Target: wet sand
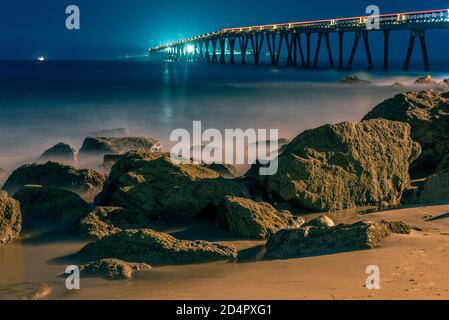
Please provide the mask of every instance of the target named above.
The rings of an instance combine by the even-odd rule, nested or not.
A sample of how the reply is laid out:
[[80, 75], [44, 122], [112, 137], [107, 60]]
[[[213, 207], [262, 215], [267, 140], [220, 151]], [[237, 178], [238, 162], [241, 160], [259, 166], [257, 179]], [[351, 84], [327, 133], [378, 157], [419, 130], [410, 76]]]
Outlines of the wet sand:
[[[37, 241], [25, 241], [0, 249], [0, 299], [11, 298], [2, 293], [1, 288], [19, 283], [47, 284], [53, 290], [45, 299], [253, 299], [449, 299], [449, 276], [446, 269], [449, 264], [449, 205], [434, 206], [409, 208], [362, 215], [343, 213], [331, 214], [339, 222], [349, 223], [357, 220], [390, 221], [402, 220], [415, 228], [410, 236], [396, 235], [389, 238], [378, 249], [296, 259], [269, 261], [260, 260], [263, 242], [231, 240], [240, 250], [240, 261], [236, 263], [221, 262], [186, 266], [168, 266], [137, 273], [133, 279], [109, 282], [101, 279], [82, 279], [80, 291], [65, 290], [64, 279], [56, 277], [65, 270], [66, 265], [53, 259], [74, 253], [84, 244], [75, 240], [66, 242], [45, 240]], [[226, 234], [200, 223], [191, 228], [171, 229], [172, 233], [181, 238], [204, 238], [208, 240], [223, 240]], [[364, 287], [366, 277], [365, 270], [368, 265], [378, 265], [381, 271], [381, 290], [369, 290]]]

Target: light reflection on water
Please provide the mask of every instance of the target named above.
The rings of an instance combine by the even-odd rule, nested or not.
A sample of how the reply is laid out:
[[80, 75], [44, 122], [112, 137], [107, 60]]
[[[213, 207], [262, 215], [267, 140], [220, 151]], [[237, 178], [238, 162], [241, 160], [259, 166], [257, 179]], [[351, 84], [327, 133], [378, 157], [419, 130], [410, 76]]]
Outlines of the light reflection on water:
[[0, 62], [0, 166], [11, 169], [22, 163], [32, 161], [45, 149], [61, 141], [67, 142], [78, 148], [85, 136], [94, 131], [122, 127], [130, 128], [132, 135], [147, 135], [160, 139], [168, 149], [170, 132], [177, 128], [191, 129], [193, 120], [202, 120], [204, 128], [230, 129], [241, 128], [272, 128], [280, 130], [280, 137], [291, 139], [304, 130], [324, 124], [350, 120], [358, 120], [375, 105], [400, 91], [388, 86], [398, 80], [409, 84], [421, 73], [405, 75], [401, 73], [381, 74], [360, 73], [361, 77], [368, 78], [383, 86], [368, 88], [341, 87], [337, 81], [350, 73], [346, 71], [305, 71], [289, 69], [276, 69], [266, 66], [223, 66], [171, 64], [102, 62], [51, 62], [37, 66], [32, 62]]

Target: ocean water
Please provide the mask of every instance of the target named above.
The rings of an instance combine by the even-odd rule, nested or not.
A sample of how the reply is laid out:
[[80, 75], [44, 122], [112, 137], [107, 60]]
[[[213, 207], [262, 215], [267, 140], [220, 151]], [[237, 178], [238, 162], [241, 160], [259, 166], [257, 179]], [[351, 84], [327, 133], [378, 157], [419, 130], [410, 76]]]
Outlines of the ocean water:
[[[78, 149], [84, 138], [94, 131], [126, 127], [134, 135], [150, 136], [161, 140], [166, 150], [170, 145], [169, 137], [172, 130], [179, 128], [192, 129], [192, 121], [201, 120], [204, 128], [231, 129], [279, 129], [280, 137], [291, 139], [304, 130], [326, 124], [350, 120], [358, 121], [377, 104], [404, 90], [421, 90], [413, 85], [414, 80], [425, 73], [418, 71], [406, 73], [399, 71], [388, 72], [340, 71], [323, 69], [313, 70], [233, 65], [178, 64], [149, 62], [77, 62], [49, 61], [44, 63], [32, 62], [0, 62], [0, 166], [10, 171], [22, 164], [33, 161], [47, 148], [59, 142], [66, 142]], [[213, 241], [229, 241], [251, 259], [238, 263], [218, 263], [188, 266], [168, 266], [137, 274], [135, 279], [115, 282], [108, 282], [98, 279], [83, 279], [82, 290], [74, 292], [65, 290], [64, 279], [60, 277], [67, 265], [60, 258], [77, 252], [86, 243], [64, 235], [25, 239], [0, 249], [0, 299], [21, 296], [26, 288], [45, 283], [53, 290], [47, 298], [58, 299], [187, 299], [232, 297], [237, 298], [258, 297], [263, 298], [302, 297], [301, 285], [316, 266], [310, 264], [314, 259], [283, 261], [261, 261], [256, 249], [263, 243], [238, 239], [201, 221], [196, 225], [182, 225], [162, 231], [170, 233], [181, 239], [203, 239]], [[354, 73], [377, 84], [368, 87], [338, 85], [340, 79]], [[343, 267], [331, 257], [319, 264], [340, 267], [345, 271], [353, 267], [353, 260], [367, 266], [372, 260], [361, 254], [347, 260], [351, 264]], [[355, 211], [330, 215], [336, 222], [347, 223], [355, 220]], [[437, 79], [448, 78], [449, 74], [444, 72], [448, 64], [443, 62], [432, 75]], [[390, 86], [396, 82], [402, 82], [407, 88], [400, 89]]]
[[[89, 61], [47, 61], [43, 63], [31, 61], [0, 62], [0, 166], [10, 171], [20, 165], [34, 160], [46, 149], [59, 142], [66, 142], [78, 148], [90, 133], [105, 129], [128, 128], [132, 135], [149, 136], [159, 139], [167, 150], [171, 144], [169, 138], [171, 131], [178, 128], [192, 129], [192, 121], [201, 120], [203, 128], [232, 129], [279, 129], [279, 137], [291, 139], [304, 130], [325, 124], [349, 120], [357, 121], [377, 104], [402, 90], [390, 86], [398, 81], [411, 86], [416, 78], [424, 74], [421, 70], [405, 73], [400, 71], [384, 72], [342, 71], [324, 69], [312, 70], [293, 68], [245, 65], [210, 65], [204, 64], [112, 61], [108, 62]], [[350, 87], [339, 85], [337, 81], [352, 73], [376, 83], [375, 87]], [[448, 64], [443, 62], [435, 68], [440, 72], [432, 74], [438, 79], [445, 78]]]

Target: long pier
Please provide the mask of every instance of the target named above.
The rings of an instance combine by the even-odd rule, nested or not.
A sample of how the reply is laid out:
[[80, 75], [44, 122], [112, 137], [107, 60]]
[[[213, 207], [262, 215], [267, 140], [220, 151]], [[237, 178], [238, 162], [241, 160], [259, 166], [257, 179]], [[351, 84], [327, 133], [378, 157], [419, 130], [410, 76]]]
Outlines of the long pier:
[[[363, 41], [369, 71], [374, 68], [369, 36], [371, 32], [382, 32], [384, 41], [383, 64], [383, 70], [389, 70], [390, 42], [390, 36], [393, 31], [409, 31], [409, 43], [405, 54], [404, 71], [409, 70], [414, 47], [418, 38], [421, 49], [424, 67], [426, 71], [430, 70], [430, 64], [426, 41], [426, 30], [449, 28], [449, 9], [434, 10], [388, 14], [376, 16], [364, 16], [311, 21], [228, 28], [178, 41], [149, 49], [150, 55], [159, 57], [168, 61], [185, 61], [226, 64], [233, 64], [238, 63], [236, 56], [237, 43], [239, 45], [240, 64], [247, 64], [250, 54], [254, 64], [258, 65], [264, 48], [268, 51], [270, 59], [272, 65], [277, 66], [283, 60], [286, 66], [301, 66], [307, 68], [317, 67], [323, 40], [326, 48], [330, 68], [352, 68], [359, 43]], [[344, 38], [348, 34], [355, 34], [349, 58], [345, 61]], [[338, 60], [334, 61], [334, 52], [330, 38], [331, 34], [338, 34]], [[367, 21], [375, 18], [379, 21], [378, 28], [372, 28], [368, 26]], [[312, 36], [317, 39], [312, 53]]]

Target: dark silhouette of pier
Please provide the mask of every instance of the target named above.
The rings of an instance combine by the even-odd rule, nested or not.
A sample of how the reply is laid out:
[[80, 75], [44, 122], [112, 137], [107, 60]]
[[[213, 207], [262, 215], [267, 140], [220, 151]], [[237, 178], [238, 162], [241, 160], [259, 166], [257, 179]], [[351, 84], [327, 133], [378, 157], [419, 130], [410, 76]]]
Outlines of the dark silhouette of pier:
[[[301, 66], [307, 68], [317, 67], [320, 51], [324, 43], [327, 50], [328, 61], [331, 68], [352, 68], [358, 46], [363, 42], [368, 69], [374, 69], [369, 37], [372, 32], [382, 32], [384, 40], [383, 57], [383, 70], [389, 70], [390, 42], [390, 34], [395, 31], [409, 31], [409, 42], [405, 55], [404, 70], [409, 70], [415, 44], [419, 39], [424, 67], [426, 71], [430, 69], [430, 64], [426, 41], [426, 31], [432, 29], [449, 28], [449, 9], [413, 12], [345, 18], [253, 26], [233, 28], [228, 28], [149, 49], [150, 55], [169, 61], [185, 61], [226, 64], [248, 63], [251, 55], [253, 64], [258, 65], [265, 47], [268, 51], [271, 64], [277, 67], [281, 62], [288, 66]], [[345, 60], [344, 39], [348, 34], [354, 34], [354, 39], [348, 60]], [[334, 60], [334, 51], [331, 44], [330, 37], [332, 33], [338, 34], [338, 59]], [[375, 18], [378, 22], [378, 29], [370, 24]], [[237, 61], [236, 53], [237, 45], [239, 50], [240, 61]], [[315, 40], [314, 53], [312, 46], [312, 35]], [[281, 61], [282, 52], [284, 56]]]

